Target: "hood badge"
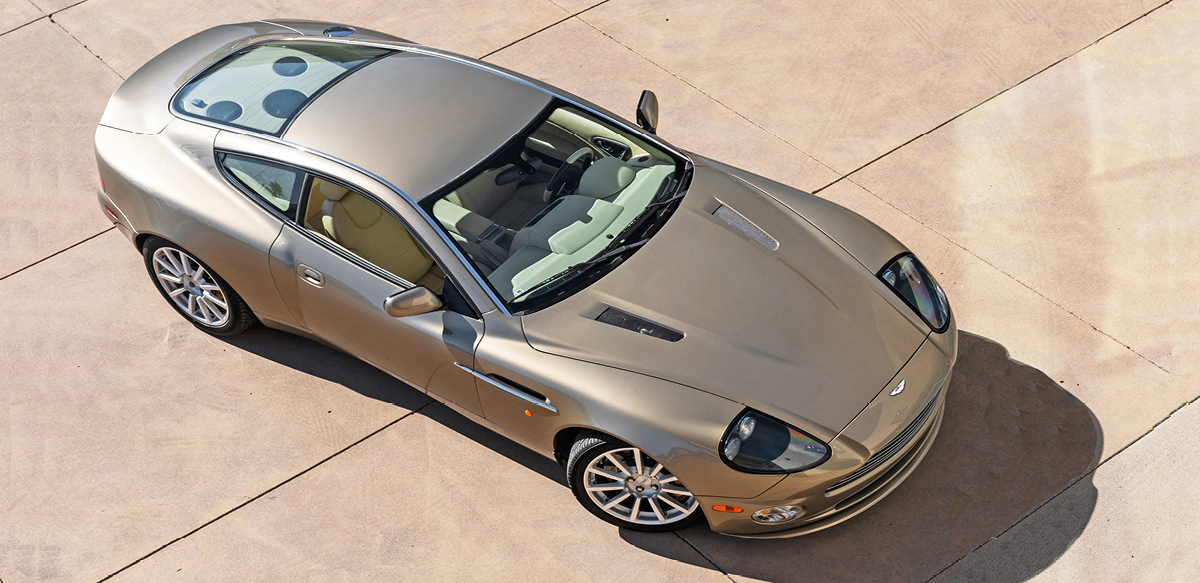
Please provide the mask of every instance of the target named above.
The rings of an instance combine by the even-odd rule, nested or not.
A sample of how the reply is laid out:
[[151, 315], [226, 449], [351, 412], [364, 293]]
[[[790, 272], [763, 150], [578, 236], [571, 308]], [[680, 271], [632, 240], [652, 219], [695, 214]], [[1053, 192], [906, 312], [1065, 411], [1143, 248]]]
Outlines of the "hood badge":
[[899, 384], [889, 393], [889, 396], [895, 396], [899, 394], [904, 391], [905, 387], [905, 380], [901, 380]]

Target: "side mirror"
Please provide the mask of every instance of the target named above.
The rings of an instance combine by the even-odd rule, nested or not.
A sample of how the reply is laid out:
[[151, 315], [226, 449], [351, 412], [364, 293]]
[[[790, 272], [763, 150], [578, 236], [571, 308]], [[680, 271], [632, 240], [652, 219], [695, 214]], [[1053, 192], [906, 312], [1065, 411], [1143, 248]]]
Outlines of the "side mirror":
[[387, 298], [384, 303], [384, 311], [392, 317], [398, 318], [422, 314], [441, 309], [443, 305], [439, 297], [426, 287], [422, 286], [418, 286], [395, 294]]
[[640, 126], [651, 134], [655, 134], [657, 124], [659, 107], [657, 97], [651, 90], [644, 90], [641, 95], [637, 108], [636, 116], [638, 125]]

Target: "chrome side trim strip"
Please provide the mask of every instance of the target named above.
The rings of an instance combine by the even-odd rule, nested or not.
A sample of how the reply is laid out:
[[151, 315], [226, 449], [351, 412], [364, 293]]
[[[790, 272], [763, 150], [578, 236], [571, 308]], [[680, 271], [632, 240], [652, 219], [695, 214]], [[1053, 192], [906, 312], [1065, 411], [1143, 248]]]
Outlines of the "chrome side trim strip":
[[548, 403], [550, 402], [540, 400], [526, 393], [478, 372], [468, 367], [456, 362], [455, 365], [462, 370], [469, 373], [506, 393], [518, 398], [530, 404], [535, 405], [555, 413], [559, 412], [556, 408]]

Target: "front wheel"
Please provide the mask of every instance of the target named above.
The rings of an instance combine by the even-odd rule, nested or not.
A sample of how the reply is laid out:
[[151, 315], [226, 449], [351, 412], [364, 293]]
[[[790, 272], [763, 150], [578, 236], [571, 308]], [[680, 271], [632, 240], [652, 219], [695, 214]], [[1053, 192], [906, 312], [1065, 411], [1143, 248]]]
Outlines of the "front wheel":
[[588, 431], [578, 437], [570, 453], [567, 469], [571, 487], [580, 503], [593, 514], [610, 523], [633, 530], [647, 532], [667, 532], [689, 527], [704, 519], [697, 500], [683, 484], [661, 464], [640, 450], [605, 435]]
[[216, 335], [232, 335], [241, 332], [250, 326], [255, 320], [252, 311], [228, 284], [204, 264], [184, 250], [161, 238], [155, 237], [148, 240], [142, 249], [146, 267], [158, 290], [173, 308], [200, 329]]

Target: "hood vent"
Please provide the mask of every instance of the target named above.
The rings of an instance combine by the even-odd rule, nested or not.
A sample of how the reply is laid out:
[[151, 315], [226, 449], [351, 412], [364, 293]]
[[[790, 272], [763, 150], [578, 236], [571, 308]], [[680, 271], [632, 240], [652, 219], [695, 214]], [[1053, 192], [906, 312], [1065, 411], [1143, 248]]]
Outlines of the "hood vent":
[[748, 219], [728, 206], [721, 204], [712, 214], [756, 243], [771, 251], [777, 251], [779, 247], [779, 242]]
[[677, 342], [685, 336], [679, 332], [656, 323], [615, 308], [609, 307], [595, 319], [597, 321], [628, 330], [672, 342]]

